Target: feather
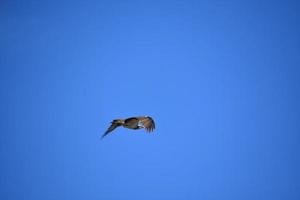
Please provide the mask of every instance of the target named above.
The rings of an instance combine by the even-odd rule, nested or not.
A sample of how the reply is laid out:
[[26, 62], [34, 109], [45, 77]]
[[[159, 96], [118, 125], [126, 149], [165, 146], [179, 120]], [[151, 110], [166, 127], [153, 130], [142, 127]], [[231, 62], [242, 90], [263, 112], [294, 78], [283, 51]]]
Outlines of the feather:
[[140, 120], [143, 124], [145, 129], [146, 129], [147, 132], [152, 132], [155, 128], [155, 123], [153, 119], [151, 117], [147, 116], [145, 117], [141, 117]]
[[102, 136], [101, 138], [103, 139], [105, 136], [111, 132], [116, 128], [120, 126], [124, 123], [124, 120], [120, 119], [117, 119], [112, 121], [110, 126], [107, 130]]

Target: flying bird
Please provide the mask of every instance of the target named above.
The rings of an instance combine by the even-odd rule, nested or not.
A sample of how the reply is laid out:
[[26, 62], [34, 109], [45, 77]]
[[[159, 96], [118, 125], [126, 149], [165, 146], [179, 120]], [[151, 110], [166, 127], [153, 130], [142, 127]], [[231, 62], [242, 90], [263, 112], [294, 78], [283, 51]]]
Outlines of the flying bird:
[[102, 136], [103, 139], [107, 134], [108, 134], [114, 130], [116, 128], [120, 126], [122, 126], [129, 129], [133, 129], [135, 130], [144, 128], [148, 133], [152, 132], [155, 128], [155, 123], [153, 119], [151, 117], [147, 116], [143, 116], [139, 117], [132, 117], [125, 119], [116, 119], [112, 121], [110, 126], [107, 130]]

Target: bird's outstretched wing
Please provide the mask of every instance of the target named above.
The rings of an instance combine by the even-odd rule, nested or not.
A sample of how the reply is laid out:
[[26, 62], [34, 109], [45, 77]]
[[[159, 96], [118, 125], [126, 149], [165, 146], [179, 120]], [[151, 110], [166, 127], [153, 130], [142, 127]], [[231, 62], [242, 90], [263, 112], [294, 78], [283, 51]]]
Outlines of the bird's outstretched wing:
[[155, 123], [153, 119], [151, 117], [147, 116], [145, 117], [139, 117], [139, 121], [143, 124], [144, 127], [147, 132], [152, 132], [155, 128]]
[[103, 139], [105, 136], [111, 132], [116, 128], [120, 126], [124, 123], [124, 120], [116, 119], [118, 120], [114, 120], [112, 121], [110, 126], [107, 130], [102, 136], [101, 138]]

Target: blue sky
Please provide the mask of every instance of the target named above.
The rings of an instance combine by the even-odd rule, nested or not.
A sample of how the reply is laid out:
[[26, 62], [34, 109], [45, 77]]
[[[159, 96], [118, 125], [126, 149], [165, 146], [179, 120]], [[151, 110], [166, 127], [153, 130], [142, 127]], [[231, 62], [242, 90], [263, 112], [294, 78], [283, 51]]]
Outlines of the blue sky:
[[[58, 1], [0, 1], [0, 86], [1, 90], [0, 151], [0, 199], [93, 199], [116, 200], [120, 199], [207, 200], [300, 199], [300, 135], [300, 87], [300, 13], [300, 4], [294, 1]], [[123, 118], [148, 114], [155, 119], [157, 128], [153, 134], [146, 134], [144, 130], [133, 131], [119, 128], [101, 141], [100, 137], [114, 118]]]

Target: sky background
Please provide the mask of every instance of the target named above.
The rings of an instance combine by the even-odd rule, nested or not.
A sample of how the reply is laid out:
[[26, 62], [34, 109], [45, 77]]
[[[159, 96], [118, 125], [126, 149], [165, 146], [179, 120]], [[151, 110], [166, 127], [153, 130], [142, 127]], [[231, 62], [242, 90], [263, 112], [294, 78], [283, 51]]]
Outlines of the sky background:
[[[197, 0], [183, 1], [37, 1], [32, 0], [16, 1], [2, 0], [0, 4], [0, 138], [0, 199], [49, 200], [55, 199], [128, 200], [138, 199], [149, 200], [267, 200], [300, 200], [300, 37], [300, 4], [295, 1], [237, 1]], [[146, 134], [144, 130], [117, 129], [103, 140], [99, 139], [114, 118], [123, 118], [148, 114], [155, 119], [157, 128], [153, 134]]]

